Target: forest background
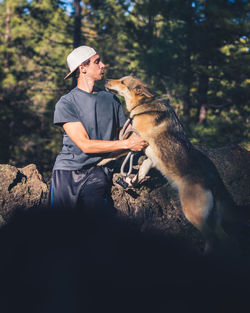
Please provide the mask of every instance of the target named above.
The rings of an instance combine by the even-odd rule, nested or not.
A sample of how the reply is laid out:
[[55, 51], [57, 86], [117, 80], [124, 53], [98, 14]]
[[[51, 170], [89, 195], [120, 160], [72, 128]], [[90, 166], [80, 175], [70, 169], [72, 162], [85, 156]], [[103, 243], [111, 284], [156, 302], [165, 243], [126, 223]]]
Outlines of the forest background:
[[250, 3], [246, 0], [105, 0], [68, 1], [48, 0], [0, 0], [0, 163], [6, 163], [19, 167], [35, 163], [45, 178], [49, 178], [56, 155], [61, 150], [62, 130], [53, 125], [54, 107], [59, 98], [74, 86], [74, 82], [62, 80], [68, 72], [66, 57], [73, 48], [82, 45], [89, 45], [96, 48], [106, 66], [106, 78], [118, 78], [130, 74], [139, 78], [160, 95], [166, 98], [175, 109], [181, 120], [192, 142], [197, 145], [205, 145], [211, 149], [234, 142], [249, 150], [250, 146], [249, 124], [250, 62], [249, 32], [250, 28]]

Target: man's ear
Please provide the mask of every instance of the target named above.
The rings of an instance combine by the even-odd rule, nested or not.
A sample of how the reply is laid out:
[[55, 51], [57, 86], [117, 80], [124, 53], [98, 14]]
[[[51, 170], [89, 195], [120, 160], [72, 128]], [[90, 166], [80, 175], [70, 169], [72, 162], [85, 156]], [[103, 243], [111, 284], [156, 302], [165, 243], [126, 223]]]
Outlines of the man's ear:
[[79, 66], [79, 70], [83, 73], [86, 74], [86, 71], [85, 66], [86, 65], [82, 64]]
[[149, 90], [143, 86], [136, 86], [135, 91], [136, 95], [144, 95], [145, 97], [149, 97], [149, 98], [153, 96], [153, 94], [149, 92]]

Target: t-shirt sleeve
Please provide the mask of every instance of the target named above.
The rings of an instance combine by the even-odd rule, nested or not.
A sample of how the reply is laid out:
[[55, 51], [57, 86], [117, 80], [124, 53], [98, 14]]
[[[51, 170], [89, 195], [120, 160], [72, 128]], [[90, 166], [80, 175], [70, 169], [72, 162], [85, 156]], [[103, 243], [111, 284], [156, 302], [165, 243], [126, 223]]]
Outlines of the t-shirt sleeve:
[[70, 102], [65, 99], [61, 98], [57, 103], [55, 107], [54, 116], [54, 124], [56, 125], [60, 125], [67, 122], [73, 122], [80, 121], [76, 112], [73, 106]]

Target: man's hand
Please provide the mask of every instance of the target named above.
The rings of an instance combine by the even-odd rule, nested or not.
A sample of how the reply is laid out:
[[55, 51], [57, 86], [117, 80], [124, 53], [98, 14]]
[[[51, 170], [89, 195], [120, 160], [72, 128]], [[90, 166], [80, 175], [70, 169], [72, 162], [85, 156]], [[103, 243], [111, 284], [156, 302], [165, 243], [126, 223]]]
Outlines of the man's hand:
[[135, 133], [134, 133], [127, 139], [126, 139], [128, 147], [129, 150], [136, 151], [140, 151], [142, 150], [148, 146], [148, 143], [142, 138]]

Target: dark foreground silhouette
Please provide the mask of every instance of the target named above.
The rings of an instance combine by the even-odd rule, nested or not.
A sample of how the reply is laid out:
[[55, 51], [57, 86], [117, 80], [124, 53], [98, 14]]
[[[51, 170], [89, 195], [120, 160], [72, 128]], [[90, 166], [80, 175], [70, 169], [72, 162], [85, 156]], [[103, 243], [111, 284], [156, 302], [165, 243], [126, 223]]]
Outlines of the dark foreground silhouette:
[[185, 241], [177, 238], [165, 237], [161, 234], [141, 233], [134, 227], [128, 226], [127, 221], [122, 221], [112, 215], [103, 216], [99, 219], [95, 215], [90, 216], [85, 213], [66, 211], [35, 210], [31, 212], [17, 214], [9, 224], [0, 230], [0, 247], [1, 251], [0, 264], [0, 312], [64, 313], [96, 313], [107, 312], [111, 313], [146, 312], [154, 313], [167, 312], [243, 312], [250, 308], [249, 293], [250, 278], [248, 265], [242, 260], [238, 261], [220, 258], [205, 258], [198, 255], [191, 249]]

